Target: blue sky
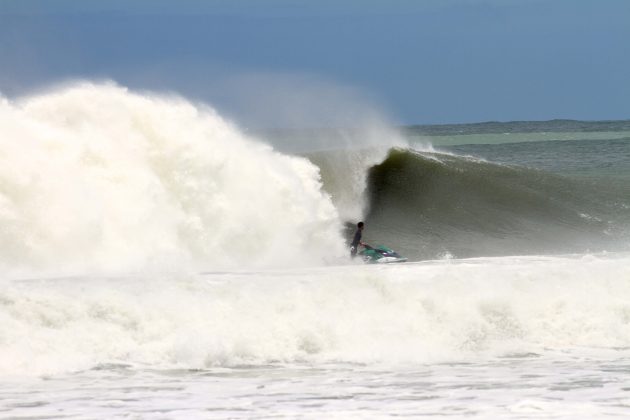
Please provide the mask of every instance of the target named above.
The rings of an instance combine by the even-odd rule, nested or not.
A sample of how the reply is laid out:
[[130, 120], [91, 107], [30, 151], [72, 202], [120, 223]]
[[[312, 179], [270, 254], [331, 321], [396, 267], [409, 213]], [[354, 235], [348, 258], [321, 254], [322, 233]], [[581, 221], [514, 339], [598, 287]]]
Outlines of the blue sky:
[[416, 124], [568, 118], [589, 120], [630, 118], [630, 0], [403, 0], [293, 1], [285, 0], [133, 1], [66, 1], [1, 0], [0, 5], [0, 92], [11, 97], [49, 85], [76, 79], [113, 80], [130, 88], [174, 92], [212, 105], [247, 126], [335, 125], [335, 115], [357, 115], [374, 111], [386, 114], [398, 124]]

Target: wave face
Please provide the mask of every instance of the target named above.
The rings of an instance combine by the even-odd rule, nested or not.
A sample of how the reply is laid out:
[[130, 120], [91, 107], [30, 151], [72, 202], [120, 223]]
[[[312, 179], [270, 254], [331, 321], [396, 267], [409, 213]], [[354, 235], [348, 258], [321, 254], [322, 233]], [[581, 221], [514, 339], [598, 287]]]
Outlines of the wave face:
[[263, 366], [273, 363], [357, 363], [398, 364], [461, 361], [523, 353], [545, 354], [553, 349], [569, 350], [587, 346], [596, 351], [630, 346], [630, 316], [629, 259], [507, 257], [490, 259], [409, 264], [385, 267], [359, 266], [173, 277], [77, 278], [12, 282], [10, 287], [0, 282], [0, 375], [36, 375], [72, 372], [120, 363], [136, 369], [194, 369], [221, 366]]
[[255, 266], [320, 263], [324, 256], [343, 251], [337, 212], [328, 195], [322, 192], [318, 168], [303, 158], [284, 155], [245, 135], [209, 108], [195, 105], [182, 99], [136, 94], [115, 85], [99, 84], [83, 84], [16, 101], [0, 100], [0, 261], [2, 270], [50, 270], [55, 271], [140, 270], [147, 266], [159, 268], [188, 265], [203, 267]]
[[473, 158], [440, 153], [393, 149], [383, 162], [371, 168], [368, 175], [369, 213], [367, 218], [368, 226], [364, 234], [366, 239], [389, 244], [414, 260], [445, 256], [466, 257], [581, 252], [624, 249], [629, 245], [628, 228], [630, 224], [630, 189], [626, 186], [569, 178], [525, 167], [502, 165]]

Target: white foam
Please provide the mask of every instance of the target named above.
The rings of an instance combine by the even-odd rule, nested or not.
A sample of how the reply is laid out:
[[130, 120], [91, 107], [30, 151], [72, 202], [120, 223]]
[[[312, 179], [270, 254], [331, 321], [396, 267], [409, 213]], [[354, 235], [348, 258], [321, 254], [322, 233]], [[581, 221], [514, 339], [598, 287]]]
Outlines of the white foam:
[[193, 104], [182, 99], [135, 93], [117, 85], [84, 83], [13, 101], [3, 99], [0, 103], [0, 225], [0, 268], [6, 272], [14, 269], [94, 272], [98, 270], [141, 270], [148, 266], [165, 268], [189, 265], [201, 267], [321, 264], [324, 255], [343, 252], [337, 212], [327, 194], [322, 192], [318, 169], [305, 159], [284, 155], [244, 134], [208, 107]]
[[113, 362], [158, 368], [202, 368], [244, 364], [263, 365], [276, 362], [399, 364], [473, 360], [510, 354], [539, 353], [587, 347], [596, 353], [630, 346], [630, 258], [619, 258], [602, 257], [566, 258], [500, 258], [440, 261], [394, 266], [353, 266], [277, 271], [237, 272], [189, 276], [133, 277], [110, 279], [82, 278], [4, 282], [0, 289], [0, 374], [39, 374], [75, 371]]

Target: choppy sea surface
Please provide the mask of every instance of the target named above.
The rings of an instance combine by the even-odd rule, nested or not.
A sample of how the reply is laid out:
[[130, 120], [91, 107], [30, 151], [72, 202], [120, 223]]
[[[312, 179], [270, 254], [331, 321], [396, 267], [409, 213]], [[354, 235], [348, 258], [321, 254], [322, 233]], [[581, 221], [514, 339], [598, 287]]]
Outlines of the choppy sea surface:
[[423, 417], [478, 418], [542, 418], [587, 419], [609, 417], [625, 418], [630, 406], [628, 395], [628, 353], [619, 351], [604, 358], [591, 358], [581, 354], [531, 355], [520, 355], [474, 363], [438, 364], [400, 368], [382, 368], [347, 365], [295, 366], [245, 366], [226, 369], [142, 371], [128, 369], [123, 366], [105, 366], [98, 371], [84, 372], [30, 382], [2, 383], [3, 415], [10, 418], [323, 418]]

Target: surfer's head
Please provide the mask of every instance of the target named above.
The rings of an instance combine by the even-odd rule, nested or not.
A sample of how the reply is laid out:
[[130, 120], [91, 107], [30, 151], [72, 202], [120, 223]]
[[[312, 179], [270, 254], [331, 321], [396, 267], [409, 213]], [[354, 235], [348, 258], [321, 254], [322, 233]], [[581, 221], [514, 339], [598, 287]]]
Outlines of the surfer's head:
[[364, 222], [358, 222], [357, 226], [359, 229], [363, 229], [364, 225]]

